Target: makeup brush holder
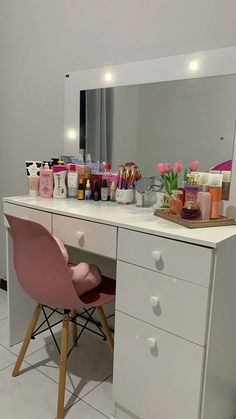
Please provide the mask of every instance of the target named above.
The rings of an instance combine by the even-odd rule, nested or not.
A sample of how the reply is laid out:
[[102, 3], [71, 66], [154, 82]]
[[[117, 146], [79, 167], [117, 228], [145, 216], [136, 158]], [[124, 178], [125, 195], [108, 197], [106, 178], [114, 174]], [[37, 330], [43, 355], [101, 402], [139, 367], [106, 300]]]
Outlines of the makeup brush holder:
[[116, 201], [121, 204], [125, 204], [132, 203], [134, 199], [134, 194], [133, 189], [118, 189], [117, 187], [116, 194]]

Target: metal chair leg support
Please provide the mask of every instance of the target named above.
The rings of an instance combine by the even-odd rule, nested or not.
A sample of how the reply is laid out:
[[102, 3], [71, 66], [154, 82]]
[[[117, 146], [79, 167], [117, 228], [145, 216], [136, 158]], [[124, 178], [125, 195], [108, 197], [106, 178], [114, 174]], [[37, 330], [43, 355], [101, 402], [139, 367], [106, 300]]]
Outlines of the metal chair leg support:
[[[73, 338], [74, 346], [77, 346], [77, 327], [76, 323], [72, 322], [71, 326], [72, 330], [72, 334]], [[72, 320], [76, 319], [76, 310], [74, 309], [72, 309], [70, 313], [70, 318], [71, 316]]]

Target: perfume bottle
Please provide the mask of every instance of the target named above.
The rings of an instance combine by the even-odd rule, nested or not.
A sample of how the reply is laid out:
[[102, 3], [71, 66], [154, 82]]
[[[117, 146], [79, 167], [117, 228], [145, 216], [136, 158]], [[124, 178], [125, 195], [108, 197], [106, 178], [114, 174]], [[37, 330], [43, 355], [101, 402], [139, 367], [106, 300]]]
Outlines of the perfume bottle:
[[180, 216], [183, 205], [183, 191], [181, 190], [176, 190], [172, 191], [172, 196], [170, 199], [169, 203], [170, 207], [170, 211], [172, 214]]
[[187, 179], [187, 183], [185, 187], [185, 203], [181, 211], [181, 217], [185, 219], [197, 219], [201, 217], [201, 213], [199, 205], [197, 201], [197, 195], [199, 191], [199, 179], [198, 175], [194, 174], [189, 174]]

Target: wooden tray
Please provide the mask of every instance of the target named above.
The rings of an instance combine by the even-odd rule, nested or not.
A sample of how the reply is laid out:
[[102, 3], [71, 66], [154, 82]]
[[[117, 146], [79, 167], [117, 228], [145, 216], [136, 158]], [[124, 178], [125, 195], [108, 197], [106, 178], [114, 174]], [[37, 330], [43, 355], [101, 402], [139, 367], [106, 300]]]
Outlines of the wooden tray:
[[222, 217], [221, 215], [219, 219], [201, 220], [189, 220], [181, 218], [180, 216], [174, 215], [170, 213], [170, 209], [162, 208], [156, 208], [154, 211], [154, 215], [184, 226], [191, 229], [195, 228], [214, 227], [236, 225], [236, 223], [235, 219], [223, 216]]

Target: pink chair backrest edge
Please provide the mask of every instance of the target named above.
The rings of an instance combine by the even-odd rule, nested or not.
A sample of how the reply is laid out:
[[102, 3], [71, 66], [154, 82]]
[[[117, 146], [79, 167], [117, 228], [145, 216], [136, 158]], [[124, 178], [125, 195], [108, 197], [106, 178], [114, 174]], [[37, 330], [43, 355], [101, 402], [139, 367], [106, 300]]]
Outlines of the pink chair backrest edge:
[[15, 217], [11, 215], [5, 214], [10, 226], [10, 232], [13, 239], [13, 247], [14, 265], [19, 282], [26, 293], [39, 303], [53, 307], [68, 309], [77, 308], [83, 305], [81, 301], [77, 295], [73, 285], [71, 275], [68, 269], [61, 251], [56, 241], [46, 228], [40, 224], [23, 218]]

